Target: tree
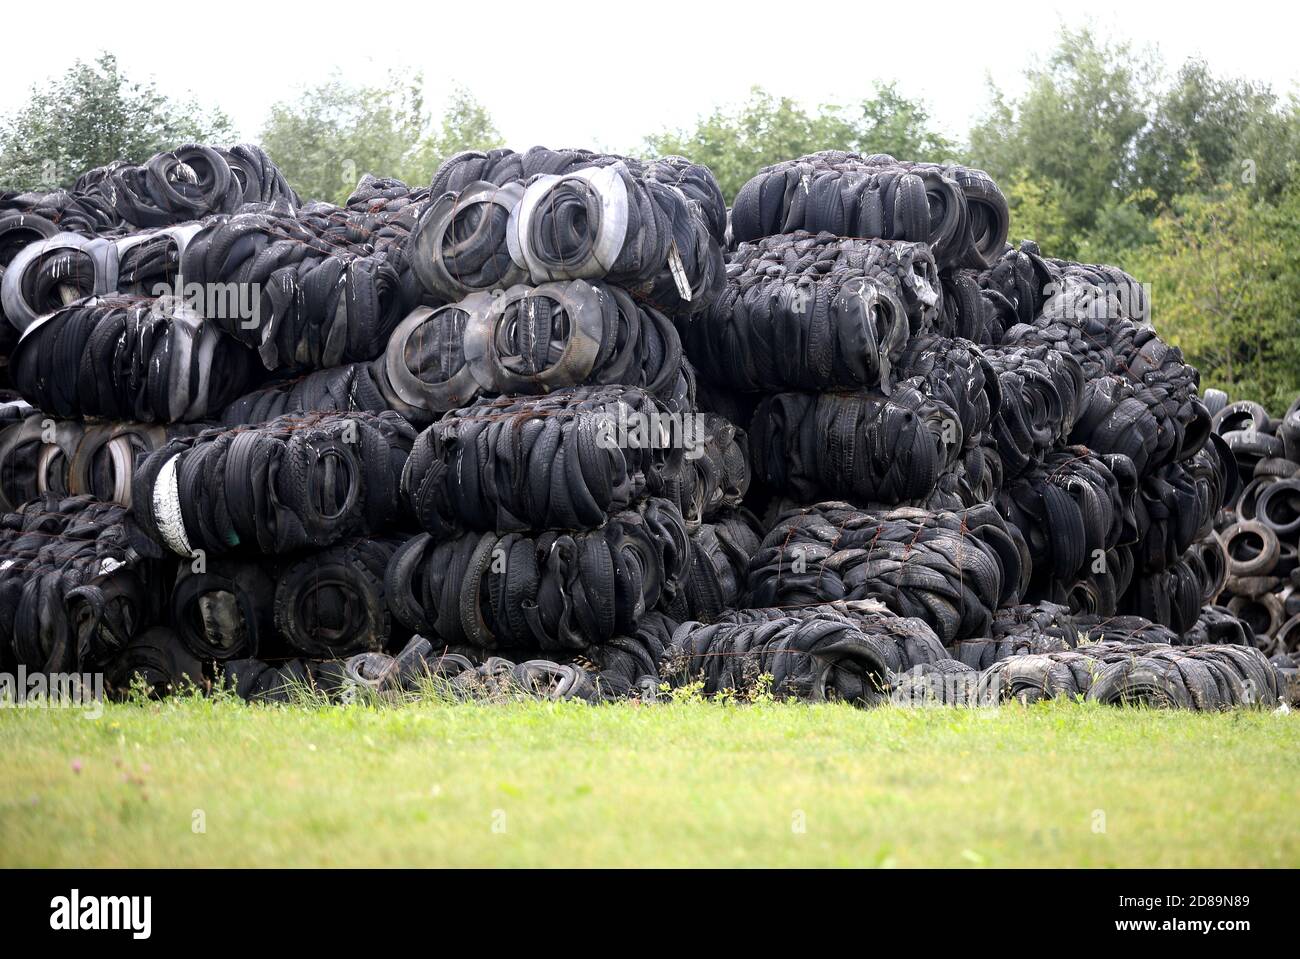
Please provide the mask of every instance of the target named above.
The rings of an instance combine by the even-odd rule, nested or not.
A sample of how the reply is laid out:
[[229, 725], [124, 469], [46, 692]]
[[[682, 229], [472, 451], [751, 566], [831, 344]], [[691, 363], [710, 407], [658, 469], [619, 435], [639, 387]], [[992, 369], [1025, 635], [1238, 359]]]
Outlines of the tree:
[[1136, 188], [1133, 171], [1136, 138], [1146, 125], [1149, 95], [1159, 71], [1152, 58], [1136, 54], [1128, 44], [1099, 41], [1088, 29], [1066, 32], [1045, 63], [1027, 71], [1027, 91], [1014, 102], [994, 88], [988, 114], [970, 130], [971, 160], [998, 179], [1011, 180], [1018, 176], [1041, 183], [1060, 205], [1068, 235], [1079, 236], [1096, 226], [1101, 211]]
[[748, 99], [738, 106], [720, 108], [700, 119], [692, 130], [666, 131], [644, 138], [644, 152], [656, 155], [679, 154], [711, 167], [726, 197], [733, 198], [743, 184], [765, 165], [822, 150], [838, 149], [870, 153], [886, 151], [902, 158], [925, 160], [948, 160], [956, 148], [953, 143], [934, 130], [923, 106], [900, 95], [892, 84], [878, 86], [874, 96], [854, 106], [824, 104], [811, 114], [790, 97], [777, 97], [758, 87], [753, 88]]
[[103, 53], [91, 64], [78, 60], [61, 77], [43, 87], [34, 84], [27, 106], [0, 124], [0, 186], [11, 189], [51, 189], [70, 186], [82, 172], [118, 160], [140, 162], [155, 154], [189, 142], [226, 141], [233, 137], [230, 121], [220, 110], [205, 110], [192, 100], [176, 102], [164, 97], [153, 83], [132, 82], [123, 74], [114, 55]]
[[1256, 111], [1250, 116], [1239, 134], [1234, 165], [1230, 166], [1226, 174], [1237, 182], [1254, 188], [1261, 198], [1276, 200], [1284, 194], [1300, 173], [1300, 99], [1293, 93], [1287, 102], [1268, 112]]
[[1068, 235], [1065, 217], [1050, 185], [1035, 179], [1022, 169], [1017, 171], [1008, 179], [1004, 179], [999, 185], [1008, 201], [1010, 213], [1009, 241], [1014, 244], [1026, 239], [1036, 241], [1044, 252], [1053, 256], [1063, 256], [1073, 250], [1073, 238]]
[[389, 86], [358, 87], [345, 83], [337, 72], [327, 81], [306, 91], [295, 101], [274, 104], [262, 132], [262, 145], [303, 199], [326, 200], [341, 204], [366, 171], [383, 176], [398, 176], [405, 155], [422, 134], [424, 123], [422, 83], [419, 77], [407, 82], [395, 74]]
[[1155, 243], [1135, 252], [1127, 268], [1152, 288], [1153, 319], [1160, 333], [1185, 352], [1188, 361], [1202, 371], [1202, 385], [1222, 388], [1236, 399], [1254, 399], [1277, 411], [1284, 410], [1300, 391], [1300, 242], [1300, 188], [1293, 183], [1278, 205], [1260, 201], [1241, 185], [1226, 184], [1209, 191], [1178, 196], [1154, 222]]
[[501, 146], [503, 139], [487, 110], [467, 91], [457, 88], [450, 97], [448, 105], [441, 118], [422, 140], [411, 161], [409, 168], [410, 182], [424, 183], [430, 181], [441, 163], [455, 153], [466, 150], [487, 150]]
[[435, 126], [425, 109], [423, 76], [392, 76], [384, 86], [352, 86], [335, 74], [324, 84], [306, 91], [296, 101], [276, 103], [262, 132], [262, 144], [301, 196], [342, 204], [364, 173], [396, 177], [414, 185], [428, 183], [441, 160], [460, 149], [483, 149], [499, 145], [501, 138], [486, 110], [466, 91], [454, 90], [448, 109]]
[[893, 83], [877, 84], [874, 97], [861, 101], [860, 108], [861, 115], [856, 125], [857, 137], [853, 148], [860, 153], [889, 153], [900, 159], [928, 161], [952, 160], [957, 150], [956, 143], [933, 130], [931, 118], [921, 102], [908, 99], [899, 93]]
[[[1158, 209], [1180, 194], [1209, 188], [1228, 179], [1236, 179], [1245, 137], [1252, 128], [1269, 122], [1277, 100], [1268, 88], [1245, 80], [1215, 77], [1204, 60], [1192, 59], [1183, 64], [1170, 88], [1158, 97], [1149, 125], [1138, 137], [1136, 153], [1136, 179], [1150, 194], [1149, 209]], [[1188, 179], [1195, 174], [1197, 183]]]

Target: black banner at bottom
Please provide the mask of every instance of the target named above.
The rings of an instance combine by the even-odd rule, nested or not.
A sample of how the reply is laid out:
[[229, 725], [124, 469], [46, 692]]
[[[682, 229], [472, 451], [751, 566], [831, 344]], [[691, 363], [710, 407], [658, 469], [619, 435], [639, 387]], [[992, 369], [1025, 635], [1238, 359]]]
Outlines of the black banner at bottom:
[[1186, 943], [1192, 937], [1231, 946], [1263, 932], [1276, 939], [1293, 926], [1289, 877], [1276, 872], [1236, 870], [978, 871], [806, 871], [794, 876], [759, 870], [667, 877], [656, 871], [569, 872], [561, 878], [520, 871], [497, 871], [489, 877], [444, 870], [309, 870], [9, 870], [0, 879], [8, 887], [0, 900], [7, 930], [18, 942], [36, 938], [137, 942], [239, 944], [341, 947], [352, 942], [374, 944], [375, 937], [427, 935], [420, 927], [491, 926], [503, 937], [538, 934], [537, 921], [572, 926], [586, 942], [619, 942], [632, 934], [657, 938], [686, 934], [699, 942], [708, 916], [729, 916], [727, 941], [754, 939], [769, 947], [788, 937], [795, 946], [832, 914], [850, 923], [856, 915], [889, 938], [919, 936], [934, 943], [950, 935], [964, 942], [977, 940], [984, 928], [994, 939], [1011, 932], [1016, 942], [1090, 946], [1101, 940]]

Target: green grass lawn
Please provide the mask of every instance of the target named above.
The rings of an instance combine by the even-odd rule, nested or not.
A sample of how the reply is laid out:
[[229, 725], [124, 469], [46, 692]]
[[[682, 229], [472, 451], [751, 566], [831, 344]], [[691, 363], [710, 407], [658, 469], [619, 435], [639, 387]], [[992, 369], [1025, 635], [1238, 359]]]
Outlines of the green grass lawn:
[[403, 865], [559, 865], [1300, 866], [1300, 831], [1295, 827], [1300, 786], [1300, 716], [1256, 712], [1204, 715], [1057, 703], [989, 710], [921, 709], [683, 702], [653, 706], [525, 703], [397, 706], [271, 707], [188, 698], [160, 703], [109, 705], [99, 720], [65, 710], [0, 709], [0, 866]]

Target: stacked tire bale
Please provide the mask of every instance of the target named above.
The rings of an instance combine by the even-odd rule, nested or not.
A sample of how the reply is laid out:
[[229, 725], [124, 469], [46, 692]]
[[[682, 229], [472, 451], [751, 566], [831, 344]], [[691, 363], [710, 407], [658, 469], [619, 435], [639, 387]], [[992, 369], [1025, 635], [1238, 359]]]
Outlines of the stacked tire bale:
[[51, 493], [36, 498], [0, 518], [0, 657], [6, 670], [21, 666], [30, 673], [84, 673], [104, 671], [150, 626], [162, 620], [172, 565], [165, 560], [150, 560], [139, 552], [143, 540], [128, 508], [83, 497], [64, 497]]
[[[1209, 436], [1209, 413], [1196, 392], [1197, 376], [1146, 324], [1147, 302], [1141, 285], [1119, 270], [1047, 259], [1030, 243], [1008, 246], [1006, 206], [993, 182], [979, 171], [898, 162], [891, 157], [826, 152], [766, 168], [742, 188], [731, 215], [735, 247], [728, 255], [728, 288], [715, 309], [695, 317], [684, 338], [702, 379], [723, 388], [729, 408], [750, 409], [755, 478], [766, 485], [769, 533], [750, 567], [748, 601], [759, 606], [801, 607], [830, 600], [879, 599], [900, 615], [920, 616], [963, 662], [985, 670], [1010, 655], [1060, 653], [1073, 649], [1071, 617], [1137, 614], [1159, 621], [1170, 646], [1198, 632], [1214, 643], [1226, 631], [1205, 629], [1197, 616], [1221, 585], [1225, 564], [1196, 545], [1237, 487], [1228, 447]], [[924, 666], [935, 675], [959, 668]]]
[[[397, 618], [441, 647], [497, 655], [474, 680], [490, 688], [506, 673], [530, 688], [558, 684], [580, 699], [599, 689], [626, 691], [643, 675], [654, 676], [659, 654], [647, 655], [631, 675], [600, 679], [598, 664], [639, 635], [667, 631], [661, 613], [717, 615], [734, 604], [757, 533], [753, 519], [738, 509], [749, 485], [744, 433], [722, 417], [695, 409], [693, 371], [685, 362], [675, 319], [708, 308], [721, 286], [725, 208], [711, 172], [676, 158], [646, 163], [622, 157], [536, 148], [523, 155], [504, 150], [457, 155], [443, 165], [407, 243], [412, 267], [427, 295], [455, 301], [426, 315], [391, 353], [429, 397], [439, 385], [438, 420], [419, 436], [401, 481], [424, 534], [407, 542], [389, 570], [388, 585]], [[576, 658], [590, 665], [590, 678], [553, 674]]]
[[[299, 686], [333, 697], [421, 694], [431, 681], [458, 698], [653, 699], [666, 687], [816, 701], [984, 704], [1065, 696], [1198, 709], [1275, 704], [1295, 679], [1300, 595], [1292, 521], [1300, 525], [1300, 408], [1278, 419], [1197, 388], [1197, 374], [1152, 331], [1144, 289], [1121, 270], [1045, 258], [1031, 242], [1009, 247], [1007, 203], [981, 170], [830, 151], [771, 166], [743, 187], [730, 214], [710, 171], [677, 156], [649, 161], [579, 150], [473, 151], [448, 159], [425, 189], [367, 173], [343, 206], [300, 200], [259, 149], [193, 147], [96, 170], [56, 195], [0, 194], [0, 289], [5, 373], [21, 395], [0, 404], [0, 658], [35, 670], [102, 669], [115, 689], [226, 682], [247, 698], [290, 699]], [[189, 298], [190, 286], [236, 294], [232, 302]]]
[[[179, 662], [196, 682], [213, 676], [214, 664], [246, 656], [331, 658], [402, 642], [383, 601], [383, 574], [398, 542], [381, 535], [405, 513], [396, 482], [415, 433], [396, 413], [341, 419], [308, 415], [238, 432], [216, 429], [212, 419], [258, 381], [326, 362], [336, 354], [373, 360], [386, 344], [388, 330], [419, 298], [401, 257], [418, 193], [395, 191], [366, 177], [346, 209], [301, 201], [258, 147], [212, 148], [189, 145], [137, 165], [117, 164], [84, 174], [72, 191], [48, 196], [5, 195], [3, 304], [5, 321], [20, 339], [5, 355], [7, 373], [26, 402], [7, 403], [0, 415], [0, 505], [22, 517], [25, 502], [84, 493], [128, 507], [133, 562], [146, 564], [157, 600], [130, 622], [153, 630], [136, 645], [124, 638], [113, 648], [155, 678], [175, 674]], [[31, 662], [34, 620], [26, 618], [7, 647]], [[60, 665], [81, 667], [84, 657], [74, 656]]]

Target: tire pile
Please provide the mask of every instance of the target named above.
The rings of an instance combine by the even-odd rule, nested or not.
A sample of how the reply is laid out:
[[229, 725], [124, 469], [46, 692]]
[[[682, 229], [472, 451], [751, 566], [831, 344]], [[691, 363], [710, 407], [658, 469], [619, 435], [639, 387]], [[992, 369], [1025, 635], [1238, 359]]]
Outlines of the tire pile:
[[343, 207], [300, 200], [260, 149], [186, 146], [139, 164], [113, 163], [55, 194], [0, 194], [1, 387], [0, 426], [0, 661], [32, 671], [104, 671], [112, 690], [226, 684], [246, 698], [284, 700], [302, 686], [335, 698], [441, 688], [464, 698], [653, 699], [669, 688], [819, 701], [981, 704], [1062, 696], [1197, 709], [1276, 704], [1294, 688], [1300, 637], [1300, 404], [1281, 419], [1198, 388], [1198, 374], [1151, 329], [1143, 287], [1119, 269], [1048, 259], [1031, 243], [1009, 246], [1007, 202], [982, 170], [829, 151], [762, 169], [727, 207], [711, 171], [677, 156], [648, 161], [580, 150], [472, 151], [448, 159], [427, 189], [367, 174]]
[[1300, 448], [1300, 398], [1280, 417], [1272, 417], [1258, 404], [1246, 401], [1233, 402], [1221, 391], [1207, 389], [1205, 399], [1213, 417], [1212, 427], [1232, 452], [1241, 480], [1237, 494], [1226, 502], [1216, 518], [1214, 530], [1200, 539], [1195, 547], [1221, 564], [1215, 601], [1254, 630], [1260, 647], [1293, 685], [1300, 683]]

